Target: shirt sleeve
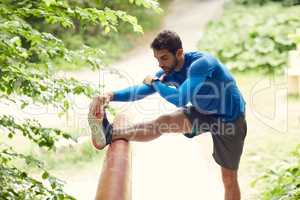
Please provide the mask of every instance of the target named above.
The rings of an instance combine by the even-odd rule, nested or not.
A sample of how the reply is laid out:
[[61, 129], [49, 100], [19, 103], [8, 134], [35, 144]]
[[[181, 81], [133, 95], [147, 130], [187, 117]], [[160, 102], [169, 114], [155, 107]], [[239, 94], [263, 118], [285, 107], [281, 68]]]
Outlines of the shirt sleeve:
[[[134, 101], [142, 99], [149, 95], [150, 95], [156, 92], [152, 86], [149, 86], [145, 84], [142, 84], [138, 85], [126, 88], [119, 90], [113, 92], [113, 97], [112, 101], [121, 101], [125, 102], [130, 101]], [[163, 73], [163, 70], [160, 70], [154, 75], [159, 78]]]
[[212, 72], [212, 69], [206, 59], [200, 58], [192, 64], [189, 71], [188, 72], [187, 79], [182, 83], [178, 89], [176, 88], [170, 87], [165, 84], [164, 84], [159, 81], [154, 82], [154, 88], [164, 99], [178, 107], [180, 107], [185, 106], [188, 102], [192, 102], [193, 100], [202, 86], [207, 76], [210, 76]]
[[188, 78], [187, 80], [183, 82], [181, 86], [177, 89], [177, 88], [170, 87], [158, 81], [154, 83], [154, 88], [164, 99], [178, 107], [180, 107], [184, 106], [193, 99], [201, 87], [203, 83], [206, 80], [203, 78]]
[[145, 84], [140, 84], [142, 85], [138, 85], [126, 88], [121, 90], [115, 91], [113, 93], [113, 97], [112, 101], [133, 101], [142, 99], [149, 95], [150, 95], [156, 92], [152, 87]]

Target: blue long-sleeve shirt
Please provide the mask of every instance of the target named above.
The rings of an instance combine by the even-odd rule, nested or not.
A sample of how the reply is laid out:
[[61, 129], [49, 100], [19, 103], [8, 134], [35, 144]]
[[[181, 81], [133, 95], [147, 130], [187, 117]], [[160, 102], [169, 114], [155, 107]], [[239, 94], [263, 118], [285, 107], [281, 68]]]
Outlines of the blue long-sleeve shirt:
[[[173, 71], [164, 77], [164, 82], [155, 81], [152, 87], [145, 84], [130, 87], [114, 92], [113, 101], [133, 101], [141, 99], [156, 92], [158, 92], [164, 99], [178, 107], [182, 107], [190, 103], [200, 112], [215, 115], [227, 121], [232, 121], [239, 117], [241, 113], [245, 113], [245, 102], [239, 90], [233, 77], [224, 65], [211, 55], [203, 52], [191, 52], [185, 53], [183, 67], [178, 71]], [[164, 74], [163, 70], [159, 70], [156, 74], [157, 78]]]

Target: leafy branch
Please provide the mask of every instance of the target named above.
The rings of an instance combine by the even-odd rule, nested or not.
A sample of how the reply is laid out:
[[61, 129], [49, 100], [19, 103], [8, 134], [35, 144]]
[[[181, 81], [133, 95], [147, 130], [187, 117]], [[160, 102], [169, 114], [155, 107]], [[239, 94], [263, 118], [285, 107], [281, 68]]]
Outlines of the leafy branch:
[[[1, 0], [0, 6], [0, 102], [4, 104], [7, 100], [10, 104], [19, 105], [23, 110], [26, 106], [36, 103], [55, 106], [65, 112], [72, 108], [71, 95], [82, 95], [89, 98], [99, 93], [99, 89], [72, 78], [59, 77], [55, 74], [53, 65], [56, 59], [62, 59], [72, 63], [79, 62], [90, 65], [92, 69], [99, 69], [103, 67], [102, 58], [106, 56], [102, 50], [84, 46], [78, 50], [71, 50], [66, 47], [64, 41], [58, 38], [55, 31], [46, 31], [51, 29], [43, 29], [42, 27], [54, 26], [65, 31], [79, 28], [84, 29], [90, 26], [100, 27], [104, 34], [109, 34], [113, 31], [118, 32], [121, 23], [129, 24], [134, 32], [143, 33], [143, 29], [138, 23], [137, 18], [119, 9], [113, 9], [115, 2], [103, 3], [103, 1], [85, 1], [75, 2], [71, 0]], [[0, 142], [0, 200], [13, 199], [75, 199], [63, 192], [62, 182], [49, 174], [41, 162], [31, 157], [16, 152], [13, 147], [4, 148], [4, 143]], [[25, 119], [16, 120], [15, 116], [0, 115], [0, 131], [11, 139], [17, 134], [21, 134], [27, 139], [42, 147], [46, 147], [50, 150], [55, 148], [55, 142], [61, 138], [72, 139], [69, 134], [59, 129], [43, 127], [37, 120]], [[27, 165], [32, 165], [42, 170], [41, 180], [34, 178], [14, 163], [18, 160], [24, 160]], [[129, 0], [128, 3], [160, 11], [159, 5], [156, 0]], [[98, 5], [93, 7], [88, 5]]]
[[[48, 171], [44, 169], [43, 164], [31, 156], [27, 156], [22, 154], [17, 153], [11, 148], [4, 148], [0, 145], [0, 180], [1, 184], [0, 191], [1, 196], [0, 197], [1, 200], [14, 199], [22, 199], [26, 200], [35, 199], [44, 199], [44, 198], [56, 200], [60, 199], [71, 200], [75, 199], [75, 198], [63, 192], [63, 182], [55, 177], [50, 175]], [[21, 160], [25, 161], [26, 165], [32, 165], [42, 170], [41, 178], [33, 178], [25, 171], [20, 169], [13, 164], [17, 160]]]

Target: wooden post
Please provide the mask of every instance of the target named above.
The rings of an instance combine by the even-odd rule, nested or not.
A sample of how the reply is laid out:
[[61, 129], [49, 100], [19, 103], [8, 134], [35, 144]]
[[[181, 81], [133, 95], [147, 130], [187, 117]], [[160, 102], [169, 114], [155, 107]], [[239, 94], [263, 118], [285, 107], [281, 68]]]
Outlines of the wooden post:
[[[122, 140], [116, 140], [109, 146], [107, 151], [100, 178], [98, 184], [96, 195], [96, 200], [131, 200], [131, 155], [130, 146], [128, 141]], [[120, 127], [128, 121], [127, 116], [123, 115], [118, 115], [114, 121], [114, 127]]]

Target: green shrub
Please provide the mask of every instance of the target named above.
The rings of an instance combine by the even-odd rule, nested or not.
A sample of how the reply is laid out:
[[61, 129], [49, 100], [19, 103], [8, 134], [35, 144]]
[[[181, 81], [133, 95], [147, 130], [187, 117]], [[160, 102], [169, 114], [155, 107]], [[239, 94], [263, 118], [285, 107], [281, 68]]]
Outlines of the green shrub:
[[292, 153], [291, 157], [287, 158], [287, 159], [282, 161], [275, 166], [270, 169], [266, 172], [253, 183], [255, 187], [255, 185], [259, 185], [264, 189], [260, 196], [262, 200], [278, 199], [279, 200], [300, 200], [300, 145], [298, 145], [296, 149]]
[[289, 34], [289, 38], [298, 46], [299, 49], [300, 45], [300, 28], [296, 30], [296, 32], [290, 35]]
[[210, 52], [216, 56], [230, 68], [237, 71], [247, 71], [249, 70], [262, 71], [267, 74], [282, 73], [284, 67], [286, 67], [288, 51], [295, 48], [296, 44], [288, 36], [296, 30], [300, 25], [300, 6], [284, 7], [278, 4], [269, 4], [265, 6], [244, 6], [230, 5], [225, 9], [224, 14], [220, 20], [214, 21], [208, 24], [207, 31], [205, 32], [198, 45], [199, 49]]

